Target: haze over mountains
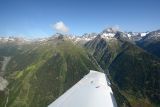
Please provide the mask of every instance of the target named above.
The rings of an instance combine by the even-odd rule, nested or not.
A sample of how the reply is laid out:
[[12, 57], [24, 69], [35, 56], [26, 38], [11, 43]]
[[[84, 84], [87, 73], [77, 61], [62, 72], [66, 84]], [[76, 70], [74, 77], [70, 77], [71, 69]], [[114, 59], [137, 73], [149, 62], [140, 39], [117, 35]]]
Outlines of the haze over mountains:
[[102, 72], [101, 67], [105, 72], [111, 81], [111, 86], [118, 105], [120, 107], [159, 107], [160, 105], [160, 44], [160, 30], [149, 32], [123, 32], [112, 28], [108, 28], [97, 34], [95, 33], [85, 34], [81, 36], [67, 35], [62, 34], [58, 33], [48, 38], [39, 39], [33, 40], [29, 40], [21, 38], [15, 37], [0, 37], [0, 103], [0, 107], [45, 107], [52, 102], [77, 82], [85, 75], [89, 72], [90, 69], [96, 70]]

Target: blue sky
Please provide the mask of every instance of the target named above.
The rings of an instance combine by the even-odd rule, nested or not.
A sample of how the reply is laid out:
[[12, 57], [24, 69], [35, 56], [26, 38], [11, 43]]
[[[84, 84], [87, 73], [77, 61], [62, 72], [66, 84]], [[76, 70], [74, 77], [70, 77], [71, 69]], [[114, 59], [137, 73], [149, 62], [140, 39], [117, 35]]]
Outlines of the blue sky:
[[126, 31], [150, 31], [160, 29], [160, 0], [0, 0], [0, 36], [22, 36], [30, 38], [34, 38], [41, 37], [50, 36], [59, 31], [55, 29], [55, 24], [59, 23], [59, 22], [67, 28], [66, 32], [72, 34], [81, 35], [84, 33], [97, 32], [101, 32], [104, 28], [112, 26], [119, 26], [121, 30]]

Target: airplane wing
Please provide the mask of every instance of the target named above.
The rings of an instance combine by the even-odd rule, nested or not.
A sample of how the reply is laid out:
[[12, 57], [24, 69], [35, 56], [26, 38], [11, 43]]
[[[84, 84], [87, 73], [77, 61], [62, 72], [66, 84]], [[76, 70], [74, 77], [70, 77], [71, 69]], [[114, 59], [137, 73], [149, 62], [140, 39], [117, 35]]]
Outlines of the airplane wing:
[[56, 100], [47, 107], [117, 107], [117, 105], [114, 97], [113, 94], [112, 90], [110, 86], [110, 83], [107, 78], [105, 74], [103, 73], [91, 70], [90, 69], [90, 73], [89, 73], [85, 76], [77, 83], [62, 95]]

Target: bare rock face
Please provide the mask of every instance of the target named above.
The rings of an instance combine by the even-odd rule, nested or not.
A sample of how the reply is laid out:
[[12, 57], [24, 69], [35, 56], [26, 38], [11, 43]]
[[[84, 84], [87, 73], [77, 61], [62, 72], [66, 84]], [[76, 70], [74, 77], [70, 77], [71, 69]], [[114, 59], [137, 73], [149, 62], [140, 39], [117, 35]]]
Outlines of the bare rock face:
[[7, 86], [8, 85], [8, 81], [2, 77], [0, 77], [0, 91], [4, 91], [4, 90]]

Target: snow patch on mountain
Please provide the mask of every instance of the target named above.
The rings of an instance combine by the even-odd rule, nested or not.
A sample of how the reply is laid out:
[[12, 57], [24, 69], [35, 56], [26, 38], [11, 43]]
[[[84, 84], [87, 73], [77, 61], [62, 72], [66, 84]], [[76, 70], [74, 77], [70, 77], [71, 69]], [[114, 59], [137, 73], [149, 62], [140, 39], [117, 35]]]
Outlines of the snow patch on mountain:
[[12, 57], [4, 57], [4, 61], [3, 59], [2, 64], [1, 70], [4, 71], [5, 71], [7, 65], [11, 58]]
[[142, 36], [140, 37], [143, 37], [147, 35], [149, 33], [147, 32], [143, 32], [139, 34]]
[[4, 90], [7, 86], [8, 85], [8, 81], [7, 80], [0, 76], [0, 91], [4, 91]]

